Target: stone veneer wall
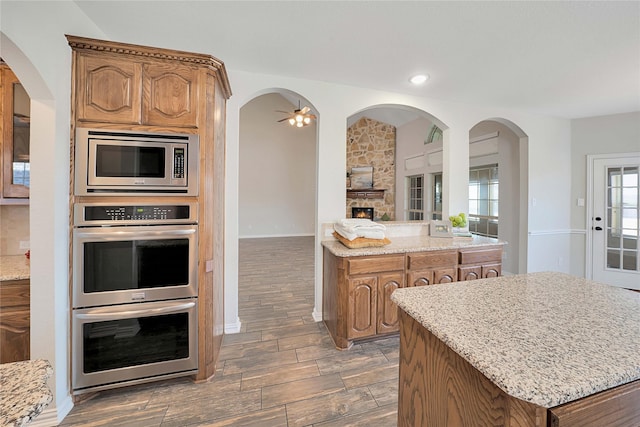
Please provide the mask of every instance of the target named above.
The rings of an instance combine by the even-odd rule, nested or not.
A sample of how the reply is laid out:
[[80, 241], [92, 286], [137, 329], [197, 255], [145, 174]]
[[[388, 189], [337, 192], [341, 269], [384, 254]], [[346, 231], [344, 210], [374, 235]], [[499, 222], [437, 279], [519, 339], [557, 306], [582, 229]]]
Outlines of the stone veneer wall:
[[350, 172], [352, 167], [373, 166], [373, 189], [384, 189], [384, 199], [357, 199], [347, 198], [347, 208], [346, 217], [351, 218], [351, 207], [374, 207], [374, 217], [379, 218], [386, 213], [391, 220], [395, 220], [395, 156], [396, 130], [394, 126], [365, 117], [363, 117], [347, 129], [347, 172]]

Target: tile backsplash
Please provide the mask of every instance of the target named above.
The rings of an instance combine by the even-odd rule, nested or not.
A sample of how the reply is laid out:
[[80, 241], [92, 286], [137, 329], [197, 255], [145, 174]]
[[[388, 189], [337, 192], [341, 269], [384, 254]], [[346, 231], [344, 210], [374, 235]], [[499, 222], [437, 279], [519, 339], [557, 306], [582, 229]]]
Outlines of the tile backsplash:
[[27, 242], [30, 240], [29, 221], [29, 205], [2, 205], [0, 208], [0, 255], [19, 255], [23, 254], [28, 250], [20, 248], [20, 242]]

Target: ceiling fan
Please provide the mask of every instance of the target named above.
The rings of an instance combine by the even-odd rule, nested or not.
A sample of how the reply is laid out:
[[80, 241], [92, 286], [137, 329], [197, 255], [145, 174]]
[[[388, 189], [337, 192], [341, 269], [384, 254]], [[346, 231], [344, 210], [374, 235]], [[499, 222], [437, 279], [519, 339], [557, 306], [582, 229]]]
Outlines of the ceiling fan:
[[289, 121], [290, 126], [301, 127], [309, 125], [312, 121], [316, 119], [316, 115], [309, 113], [312, 110], [307, 106], [300, 108], [300, 101], [297, 109], [292, 112], [277, 110], [277, 112], [284, 113], [288, 116], [278, 121], [279, 122]]

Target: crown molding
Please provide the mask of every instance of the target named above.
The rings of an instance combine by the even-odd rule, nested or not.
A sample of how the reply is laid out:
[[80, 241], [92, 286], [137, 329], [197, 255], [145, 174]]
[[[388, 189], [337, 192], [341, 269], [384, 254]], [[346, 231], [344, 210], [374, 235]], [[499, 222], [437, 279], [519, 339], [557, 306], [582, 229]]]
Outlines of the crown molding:
[[152, 47], [87, 38], [70, 35], [65, 35], [71, 48], [77, 51], [91, 51], [149, 58], [160, 60], [174, 61], [206, 67], [216, 72], [220, 80], [222, 88], [227, 99], [232, 95], [231, 90], [226, 69], [223, 62], [213, 56], [202, 54], [183, 51]]

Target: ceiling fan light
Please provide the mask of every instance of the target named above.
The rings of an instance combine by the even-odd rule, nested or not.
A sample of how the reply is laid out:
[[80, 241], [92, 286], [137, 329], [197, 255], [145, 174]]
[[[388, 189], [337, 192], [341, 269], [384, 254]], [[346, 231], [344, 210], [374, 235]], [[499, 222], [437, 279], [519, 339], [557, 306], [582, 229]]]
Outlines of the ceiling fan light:
[[299, 123], [301, 123], [303, 120], [303, 116], [301, 114], [297, 114], [295, 117], [295, 121]]
[[309, 124], [311, 123], [311, 118], [309, 116], [305, 116], [303, 120], [304, 124], [308, 125]]
[[296, 123], [297, 128], [298, 127], [302, 127], [304, 126], [303, 122], [300, 121]]
[[290, 125], [293, 125], [291, 126], [295, 125], [296, 122], [294, 118], [289, 118], [288, 123], [289, 121]]

